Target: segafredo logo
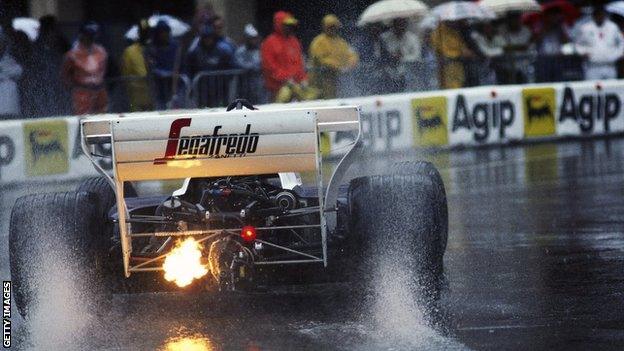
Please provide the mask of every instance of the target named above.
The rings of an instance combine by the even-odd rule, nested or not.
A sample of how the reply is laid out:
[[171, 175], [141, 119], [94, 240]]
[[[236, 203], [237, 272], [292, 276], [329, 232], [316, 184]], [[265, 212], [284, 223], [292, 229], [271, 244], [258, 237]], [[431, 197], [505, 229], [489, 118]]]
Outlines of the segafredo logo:
[[172, 122], [164, 157], [160, 158], [154, 160], [154, 164], [165, 164], [178, 158], [189, 158], [202, 157], [215, 158], [242, 157], [256, 152], [259, 139], [259, 133], [251, 133], [251, 124], [247, 124], [244, 132], [239, 134], [219, 134], [223, 126], [219, 125], [215, 126], [211, 135], [189, 136], [180, 137], [182, 129], [191, 125], [191, 118], [181, 118]]

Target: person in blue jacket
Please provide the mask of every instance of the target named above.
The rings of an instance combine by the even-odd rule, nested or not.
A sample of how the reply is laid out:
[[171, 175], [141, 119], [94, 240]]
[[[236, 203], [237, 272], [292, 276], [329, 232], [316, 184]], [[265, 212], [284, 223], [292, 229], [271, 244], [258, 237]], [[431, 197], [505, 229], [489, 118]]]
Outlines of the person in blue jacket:
[[[228, 45], [219, 39], [218, 35], [212, 26], [207, 25], [202, 28], [200, 35], [200, 39], [197, 46], [191, 51], [188, 54], [185, 65], [189, 75], [192, 79], [198, 76], [199, 72], [211, 72], [220, 71], [238, 68], [234, 55], [233, 49]], [[205, 76], [199, 83], [200, 105], [212, 106], [227, 105], [230, 93], [229, 89], [231, 77], [227, 75], [222, 75], [218, 74]]]

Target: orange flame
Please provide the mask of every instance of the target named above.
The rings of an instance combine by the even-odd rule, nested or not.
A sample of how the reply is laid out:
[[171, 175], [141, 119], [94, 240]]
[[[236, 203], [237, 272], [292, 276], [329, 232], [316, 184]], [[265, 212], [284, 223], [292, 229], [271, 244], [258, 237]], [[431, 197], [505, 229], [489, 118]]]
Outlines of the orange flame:
[[184, 287], [191, 284], [194, 279], [198, 279], [206, 275], [208, 271], [206, 267], [201, 264], [201, 246], [194, 238], [190, 237], [177, 244], [175, 248], [166, 256], [163, 266], [166, 280], [175, 282], [179, 287]]

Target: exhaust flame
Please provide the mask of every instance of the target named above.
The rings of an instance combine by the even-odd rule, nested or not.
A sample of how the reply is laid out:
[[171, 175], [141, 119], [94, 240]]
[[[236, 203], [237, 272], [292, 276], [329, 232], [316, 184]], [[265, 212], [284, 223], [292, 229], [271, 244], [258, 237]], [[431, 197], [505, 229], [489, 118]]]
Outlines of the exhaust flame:
[[165, 273], [165, 280], [174, 282], [180, 287], [184, 287], [192, 283], [193, 279], [198, 279], [206, 275], [208, 271], [206, 267], [201, 264], [201, 246], [194, 238], [190, 237], [177, 244], [175, 248], [166, 257], [163, 265], [163, 269]]

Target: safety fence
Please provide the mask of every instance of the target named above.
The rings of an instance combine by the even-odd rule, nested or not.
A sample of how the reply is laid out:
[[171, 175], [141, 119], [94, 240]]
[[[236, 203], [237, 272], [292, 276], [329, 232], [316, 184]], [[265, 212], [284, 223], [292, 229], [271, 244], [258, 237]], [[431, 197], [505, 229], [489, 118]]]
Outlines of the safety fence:
[[[556, 55], [546, 56], [526, 55], [506, 55], [489, 59], [438, 60], [430, 55], [424, 55], [430, 59], [408, 63], [373, 63], [363, 60], [355, 70], [337, 74], [336, 98], [346, 98], [395, 93], [432, 91], [440, 88], [471, 87], [477, 86], [579, 81], [584, 79], [583, 65], [584, 59], [576, 55]], [[264, 86], [264, 81], [260, 71], [239, 69], [214, 71], [201, 71], [190, 77], [185, 74], [163, 75], [151, 74], [145, 77], [125, 76], [107, 79], [106, 86], [108, 93], [108, 112], [114, 113], [174, 109], [216, 107], [225, 106], [236, 98], [244, 98], [256, 105], [269, 103], [269, 95]], [[1, 116], [0, 119], [40, 116], [47, 110], [52, 114], [61, 115], [71, 113], [71, 96], [65, 91], [59, 91], [56, 97], [37, 112], [30, 111], [26, 102], [50, 93], [46, 92], [23, 92], [24, 107], [22, 115]], [[315, 83], [313, 77], [325, 73], [309, 66], [311, 82]], [[446, 84], [445, 75], [457, 79], [456, 84]]]
[[[494, 145], [525, 141], [554, 140], [561, 138], [608, 135], [624, 133], [624, 80], [497, 86], [384, 95], [259, 106], [262, 110], [350, 105], [361, 106], [361, 128], [363, 145], [372, 153], [402, 152], [419, 148], [442, 149], [467, 146]], [[96, 173], [82, 153], [79, 141], [79, 116], [0, 121], [0, 184], [46, 179], [75, 179]], [[329, 134], [329, 156], [340, 156], [355, 137], [353, 133], [338, 132]], [[202, 114], [212, 109], [144, 112], [150, 114], [171, 114], [183, 116]], [[104, 157], [100, 162], [103, 169], [111, 169], [111, 163]], [[96, 152], [104, 156], [111, 151], [104, 148]]]
[[476, 58], [446, 59], [429, 55], [427, 59], [410, 63], [387, 62], [377, 63], [363, 62], [355, 70], [342, 74], [339, 81], [338, 97], [349, 97], [417, 91], [427, 91], [446, 88], [475, 87], [489, 85], [505, 85], [556, 82], [580, 81], [584, 79], [584, 73], [583, 69], [584, 57], [577, 55], [506, 54], [489, 58], [480, 57]]
[[[487, 59], [481, 58], [447, 60], [436, 58], [409, 63], [387, 62], [382, 65], [363, 62], [356, 70], [339, 74], [337, 84], [337, 97], [343, 98], [372, 95], [435, 90], [442, 86], [448, 86], [443, 77], [447, 68], [453, 76], [462, 76], [458, 83], [463, 87], [472, 87], [488, 85], [503, 85], [554, 82], [580, 81], [584, 79], [583, 66], [584, 58], [576, 55], [507, 54]], [[236, 98], [245, 98], [255, 104], [269, 103], [269, 100], [261, 72], [242, 69], [203, 71], [197, 73], [191, 78], [184, 74], [166, 76], [130, 77], [111, 78], [108, 82], [111, 112], [120, 112], [157, 109], [215, 107], [225, 106]], [[324, 73], [310, 66], [309, 72], [311, 76]]]
[[260, 72], [241, 69], [234, 69], [230, 70], [210, 71], [199, 71], [191, 80], [187, 74], [167, 75], [150, 75], [145, 77], [133, 76], [124, 76], [107, 79], [107, 88], [109, 96], [109, 112], [145, 111], [171, 109], [225, 106], [235, 98], [244, 98], [257, 104], [268, 103], [268, 98], [264, 91], [262, 78]]

